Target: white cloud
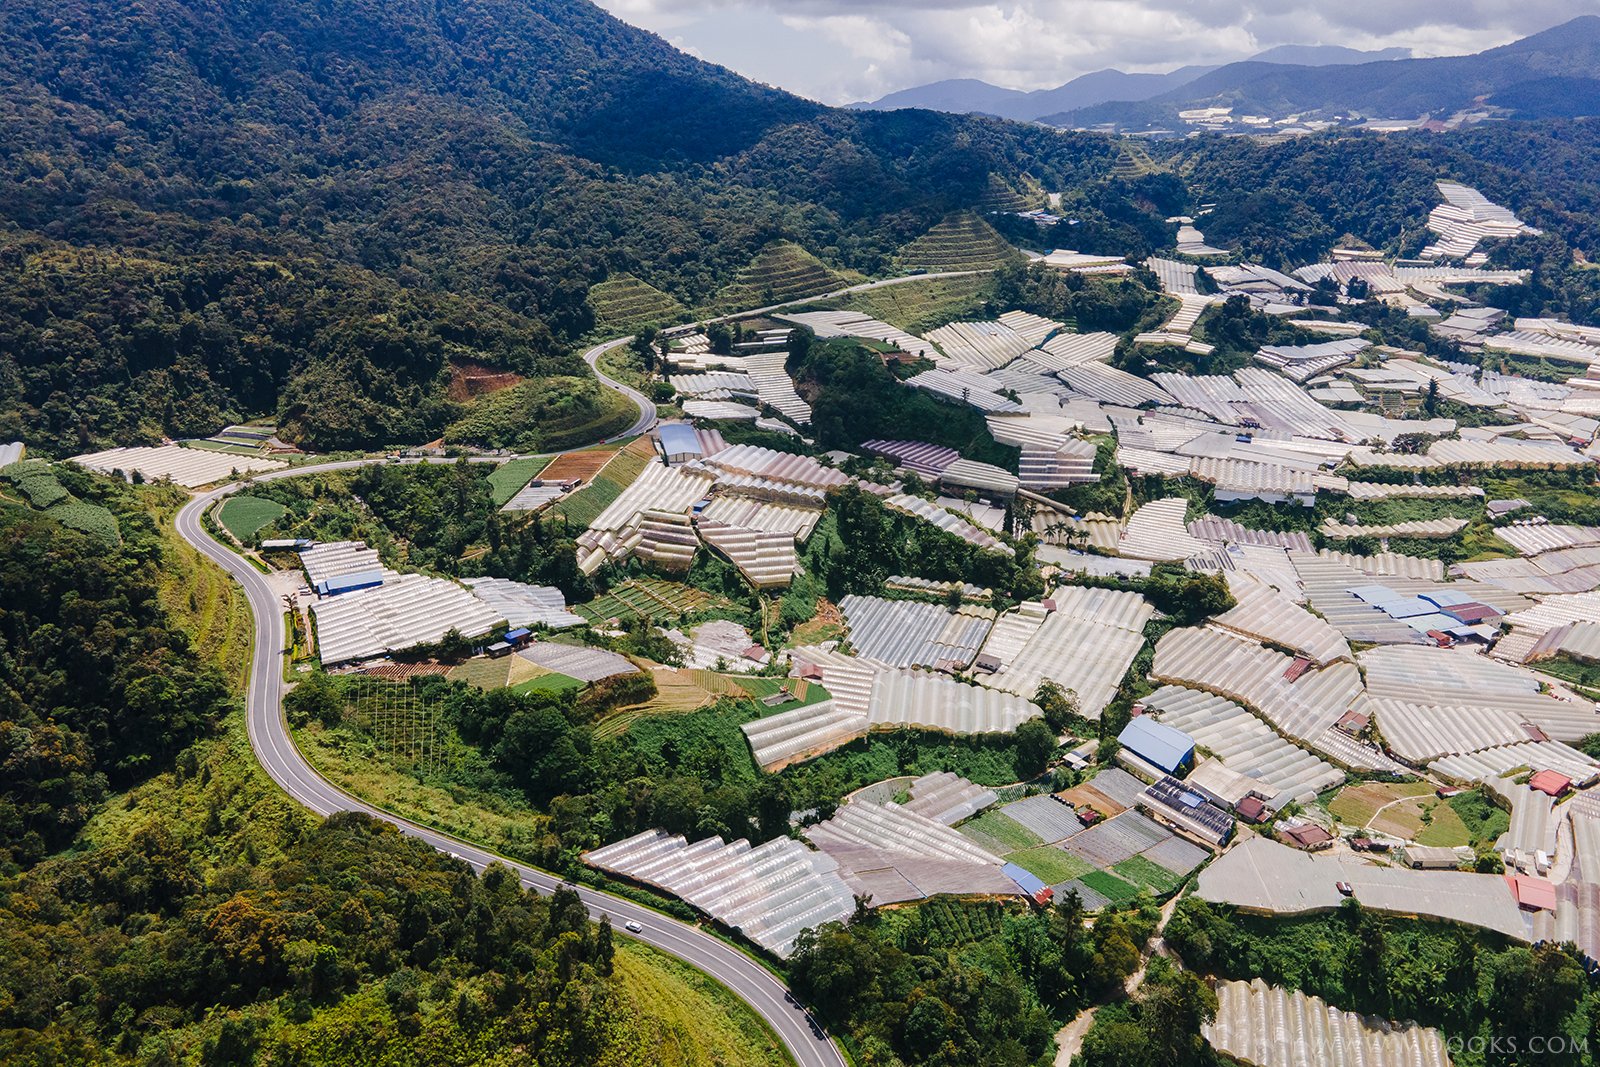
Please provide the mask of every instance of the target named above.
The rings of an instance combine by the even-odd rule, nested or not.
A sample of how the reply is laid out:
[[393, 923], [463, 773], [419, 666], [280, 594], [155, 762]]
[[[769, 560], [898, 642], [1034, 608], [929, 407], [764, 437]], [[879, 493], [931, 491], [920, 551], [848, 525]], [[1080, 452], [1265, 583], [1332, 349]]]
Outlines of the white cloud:
[[971, 0], [599, 0], [601, 5], [626, 20], [692, 46], [699, 54], [750, 76], [831, 103], [879, 96], [892, 90], [946, 78], [975, 78], [1026, 90], [1052, 86], [1108, 66], [1130, 71], [1163, 71], [1182, 65], [1228, 62], [1280, 44], [1335, 44], [1364, 49], [1407, 46], [1420, 55], [1463, 54], [1506, 43], [1584, 13], [1600, 13], [1599, 0], [1379, 0], [1117, 0], [1018, 0], [1007, 4]]

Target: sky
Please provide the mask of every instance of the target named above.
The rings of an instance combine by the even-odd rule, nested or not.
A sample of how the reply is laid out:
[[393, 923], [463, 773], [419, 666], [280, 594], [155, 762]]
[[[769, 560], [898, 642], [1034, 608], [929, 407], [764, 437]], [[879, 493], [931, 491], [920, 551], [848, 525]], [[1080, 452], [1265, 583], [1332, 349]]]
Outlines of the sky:
[[1336, 44], [1363, 49], [1406, 46], [1419, 56], [1464, 54], [1500, 45], [1584, 14], [1600, 14], [1600, 0], [1253, 0], [1022, 0], [1007, 4], [974, 3], [970, 0], [595, 0], [601, 6], [629, 23], [654, 31], [683, 50], [747, 76], [829, 104], [874, 99], [895, 90], [949, 78], [976, 78], [1014, 89], [1056, 87], [1078, 75], [1110, 67], [1130, 72], [1162, 72], [1189, 64], [1213, 64], [1241, 59], [1278, 44]]

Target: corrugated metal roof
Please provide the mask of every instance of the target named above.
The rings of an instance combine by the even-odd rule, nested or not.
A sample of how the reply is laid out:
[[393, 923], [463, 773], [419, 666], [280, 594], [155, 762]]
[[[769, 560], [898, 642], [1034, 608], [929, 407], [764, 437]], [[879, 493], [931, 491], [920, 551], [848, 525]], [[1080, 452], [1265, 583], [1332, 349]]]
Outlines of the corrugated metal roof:
[[693, 427], [686, 424], [676, 423], [663, 423], [658, 426], [657, 431], [663, 453], [669, 456], [680, 456], [684, 455], [701, 456], [702, 450], [699, 439]]
[[1175, 772], [1193, 756], [1195, 742], [1193, 738], [1179, 730], [1162, 724], [1147, 716], [1137, 716], [1129, 720], [1117, 739], [1120, 744], [1148, 762], [1165, 771]]
[[1010, 495], [1015, 493], [1019, 486], [1019, 481], [1017, 476], [997, 466], [966, 459], [957, 459], [949, 464], [938, 476], [942, 484]]
[[1321, 665], [1340, 659], [1350, 659], [1352, 654], [1349, 644], [1340, 632], [1325, 620], [1305, 610], [1288, 597], [1259, 579], [1243, 574], [1235, 574], [1228, 582], [1236, 600], [1235, 607], [1212, 619], [1213, 624], [1276, 646], [1293, 650]]
[[[1541, 692], [1541, 676], [1463, 649], [1393, 646], [1367, 650], [1357, 656], [1365, 672], [1368, 694], [1373, 699], [1387, 698], [1422, 707], [1483, 707], [1511, 714], [1517, 722], [1532, 722], [1557, 740], [1573, 741], [1600, 729], [1600, 715], [1592, 702], [1579, 698], [1563, 699]], [[1457, 744], [1456, 751], [1470, 751], [1469, 747]]]
[[1003, 322], [955, 322], [928, 332], [926, 338], [937, 344], [944, 354], [933, 357], [939, 366], [953, 369], [986, 370], [1004, 366], [1034, 346], [1033, 342]]
[[940, 529], [988, 551], [1003, 552], [1010, 551], [1002, 541], [964, 519], [925, 499], [904, 494], [898, 494], [884, 499], [885, 506], [911, 515], [936, 526]]
[[1176, 399], [1149, 381], [1109, 366], [1097, 363], [1081, 363], [1061, 369], [1058, 374], [1074, 391], [1097, 400], [1132, 406], [1174, 404]]
[[971, 663], [989, 632], [994, 613], [988, 609], [966, 606], [954, 613], [941, 604], [850, 595], [843, 598], [838, 605], [847, 619], [850, 644], [858, 656], [896, 667], [937, 665], [941, 660], [954, 660], [965, 666]]
[[956, 449], [918, 441], [875, 439], [862, 442], [862, 448], [869, 452], [893, 459], [897, 465], [929, 477], [935, 477], [952, 463], [960, 458], [960, 453]]
[[991, 677], [990, 684], [1030, 697], [1046, 677], [1076, 694], [1082, 715], [1097, 719], [1114, 695], [1129, 665], [1143, 646], [1143, 629], [1155, 611], [1138, 593], [1069, 587], [1055, 591], [1056, 612], [1047, 614], [1040, 604], [1029, 603], [1002, 617], [984, 651], [1001, 659], [1003, 667]]
[[1021, 405], [1000, 394], [995, 383], [977, 374], [934, 368], [905, 379], [906, 386], [926, 390], [948, 399], [967, 404], [983, 412], [1015, 412], [1023, 410]]
[[1189, 535], [1185, 524], [1188, 502], [1186, 498], [1174, 497], [1146, 503], [1136, 510], [1129, 520], [1118, 547], [1118, 554], [1132, 558], [1156, 561], [1176, 561], [1206, 552], [1210, 546]]
[[417, 575], [400, 575], [383, 585], [318, 600], [310, 608], [317, 624], [318, 654], [325, 666], [367, 659], [419, 645], [436, 642], [453, 629], [468, 637], [481, 637], [503, 619], [502, 615], [454, 582]]
[[835, 870], [835, 864], [790, 837], [778, 837], [753, 849], [745, 839], [726, 844], [721, 837], [709, 837], [690, 845], [684, 837], [653, 829], [593, 851], [582, 857], [589, 865], [656, 886], [678, 896], [782, 958], [789, 955], [800, 932], [827, 922], [844, 922], [854, 910], [854, 893]]

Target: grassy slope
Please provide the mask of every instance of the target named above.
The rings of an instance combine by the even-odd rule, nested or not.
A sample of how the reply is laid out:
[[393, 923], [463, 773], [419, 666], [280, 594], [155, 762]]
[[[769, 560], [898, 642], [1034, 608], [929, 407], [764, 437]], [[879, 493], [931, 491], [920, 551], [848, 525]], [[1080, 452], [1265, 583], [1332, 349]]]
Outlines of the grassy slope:
[[1018, 260], [1021, 254], [986, 222], [967, 211], [950, 216], [901, 250], [898, 259], [907, 267], [935, 272], [991, 269]]
[[198, 651], [222, 670], [236, 688], [242, 691], [248, 671], [253, 632], [253, 619], [242, 588], [217, 567], [206, 562], [201, 555], [178, 536], [173, 526], [174, 516], [189, 496], [180, 489], [165, 486], [144, 488], [149, 509], [162, 532], [163, 550], [168, 555], [159, 592], [163, 606], [189, 635]]
[[654, 287], [632, 275], [624, 273], [592, 287], [589, 291], [588, 302], [595, 315], [597, 332], [609, 334], [629, 332], [645, 325], [670, 323], [679, 319], [686, 310], [672, 295]]
[[786, 1065], [793, 1062], [761, 1021], [725, 987], [685, 964], [637, 942], [622, 939], [614, 964], [627, 1001], [652, 1022], [649, 1045], [638, 1063], [681, 1064], [687, 1067], [757, 1067]]
[[953, 321], [980, 317], [992, 285], [992, 277], [981, 275], [951, 278], [929, 279], [852, 294], [839, 302], [839, 307], [870, 315], [914, 334], [937, 328]]

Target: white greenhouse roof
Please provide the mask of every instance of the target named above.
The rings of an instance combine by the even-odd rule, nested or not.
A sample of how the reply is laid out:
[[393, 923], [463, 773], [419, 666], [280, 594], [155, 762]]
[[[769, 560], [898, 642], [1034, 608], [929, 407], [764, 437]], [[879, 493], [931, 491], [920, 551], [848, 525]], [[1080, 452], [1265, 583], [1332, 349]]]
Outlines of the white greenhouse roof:
[[1162, 723], [1175, 727], [1193, 737], [1197, 745], [1211, 751], [1224, 765], [1258, 783], [1258, 791], [1267, 796], [1275, 810], [1294, 800], [1304, 802], [1344, 780], [1345, 772], [1286, 740], [1261, 719], [1234, 702], [1216, 695], [1177, 686], [1166, 686], [1141, 699]]
[[1001, 668], [990, 677], [990, 684], [1031, 698], [1041, 681], [1049, 678], [1076, 695], [1082, 715], [1096, 720], [1113, 698], [1130, 664], [1143, 646], [1143, 629], [1154, 613], [1153, 607], [1138, 593], [1065, 586], [1053, 594], [1057, 609], [1047, 614], [1038, 604], [1027, 604], [1001, 618], [983, 652], [1001, 660]]
[[1151, 674], [1160, 681], [1202, 689], [1241, 702], [1271, 721], [1281, 732], [1303, 741], [1315, 741], [1357, 701], [1362, 691], [1361, 674], [1353, 664], [1340, 662], [1319, 670], [1307, 670], [1292, 682], [1287, 676], [1294, 658], [1265, 648], [1253, 641], [1215, 627], [1172, 629], [1157, 642]]
[[789, 955], [800, 932], [830, 922], [843, 922], [854, 912], [854, 895], [835, 870], [836, 864], [790, 837], [779, 837], [753, 848], [744, 840], [727, 843], [715, 836], [690, 844], [685, 838], [654, 829], [585, 854], [584, 861], [590, 865], [671, 892], [724, 925], [736, 929], [780, 958]]
[[462, 580], [475, 596], [501, 615], [512, 628], [540, 625], [556, 629], [584, 624], [584, 618], [567, 610], [565, 598], [560, 590], [552, 586], [540, 586], [495, 577], [477, 577]]
[[188, 448], [175, 445], [117, 448], [72, 457], [71, 461], [86, 469], [107, 474], [120, 473], [130, 479], [136, 473], [148, 482], [168, 479], [175, 484], [190, 488], [228, 480], [235, 474], [248, 475], [288, 468], [288, 463], [257, 456], [247, 456], [198, 448]]
[[1258, 977], [1249, 982], [1225, 981], [1217, 983], [1218, 1010], [1215, 1019], [1201, 1029], [1209, 1044], [1232, 1059], [1261, 1067], [1299, 1067], [1331, 1053], [1340, 1062], [1375, 1067], [1448, 1067], [1452, 1063], [1445, 1037], [1438, 1030], [1368, 1018], [1335, 1007], [1320, 999], [1302, 992], [1268, 985]]
[[401, 575], [383, 585], [318, 600], [309, 608], [315, 619], [319, 657], [325, 666], [367, 659], [437, 641], [453, 629], [470, 638], [486, 635], [505, 616], [454, 582], [417, 575]]

